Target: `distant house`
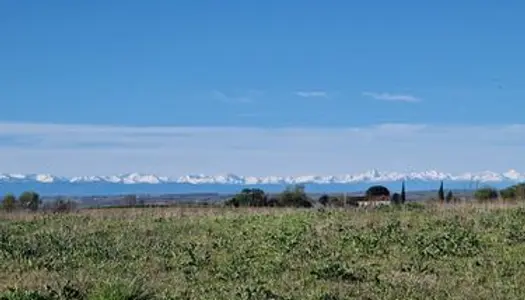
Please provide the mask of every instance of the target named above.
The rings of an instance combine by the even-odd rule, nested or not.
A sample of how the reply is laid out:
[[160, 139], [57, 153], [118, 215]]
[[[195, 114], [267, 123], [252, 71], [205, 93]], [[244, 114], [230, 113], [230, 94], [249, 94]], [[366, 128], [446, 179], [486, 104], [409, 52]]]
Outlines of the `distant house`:
[[358, 206], [361, 207], [367, 207], [385, 205], [391, 205], [391, 201], [389, 200], [383, 200], [371, 201], [365, 200], [367, 201], [362, 201], [358, 202]]
[[369, 188], [366, 192], [364, 197], [358, 201], [358, 206], [370, 206], [387, 205], [391, 205], [390, 196], [390, 191], [385, 187], [380, 185], [376, 185]]

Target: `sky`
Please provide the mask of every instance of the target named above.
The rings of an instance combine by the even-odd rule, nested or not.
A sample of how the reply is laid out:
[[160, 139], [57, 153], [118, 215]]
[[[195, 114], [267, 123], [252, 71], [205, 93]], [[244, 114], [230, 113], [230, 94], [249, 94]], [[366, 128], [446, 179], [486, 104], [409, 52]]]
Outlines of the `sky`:
[[5, 0], [0, 3], [0, 173], [49, 173], [66, 176], [89, 175], [109, 175], [134, 172], [171, 176], [188, 174], [289, 175], [331, 175], [363, 172], [372, 169], [396, 171], [421, 171], [431, 169], [448, 172], [525, 170], [525, 118], [523, 114], [525, 107], [525, 21], [522, 17], [525, 1], [482, 2], [472, 0], [428, 2], [406, 0], [398, 1], [255, 1], [211, 0], [103, 1], [27, 1]]

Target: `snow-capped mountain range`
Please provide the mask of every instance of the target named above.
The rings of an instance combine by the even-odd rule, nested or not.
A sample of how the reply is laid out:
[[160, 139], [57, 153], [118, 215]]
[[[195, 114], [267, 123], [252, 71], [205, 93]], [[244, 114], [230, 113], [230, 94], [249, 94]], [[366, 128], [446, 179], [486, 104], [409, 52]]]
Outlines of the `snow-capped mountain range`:
[[521, 173], [515, 170], [500, 173], [488, 171], [473, 173], [451, 174], [433, 170], [420, 172], [381, 172], [377, 170], [372, 170], [359, 174], [324, 176], [307, 175], [303, 176], [268, 176], [264, 177], [242, 176], [228, 174], [212, 176], [204, 175], [188, 175], [174, 178], [145, 174], [134, 173], [108, 176], [94, 176], [64, 177], [47, 174], [0, 174], [0, 183], [58, 183], [83, 184], [92, 183], [127, 184], [210, 184], [249, 185], [280, 184], [350, 184], [372, 182], [422, 181], [469, 181], [481, 183], [502, 182], [518, 182], [525, 181], [525, 173]]

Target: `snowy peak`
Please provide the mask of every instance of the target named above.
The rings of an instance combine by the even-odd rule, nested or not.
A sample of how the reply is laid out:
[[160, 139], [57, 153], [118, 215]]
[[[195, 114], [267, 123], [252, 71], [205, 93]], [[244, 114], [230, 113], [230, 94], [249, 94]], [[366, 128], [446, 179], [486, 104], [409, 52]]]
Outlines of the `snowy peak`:
[[525, 174], [512, 169], [503, 173], [488, 171], [473, 173], [453, 174], [440, 172], [435, 170], [402, 173], [398, 172], [382, 172], [374, 169], [363, 173], [325, 176], [310, 175], [296, 176], [267, 176], [263, 177], [247, 176], [241, 176], [233, 174], [222, 174], [213, 176], [200, 174], [187, 175], [176, 178], [170, 178], [148, 174], [132, 173], [108, 176], [83, 176], [66, 178], [47, 174], [0, 174], [0, 182], [14, 182], [55, 183], [69, 183], [73, 184], [90, 183], [138, 184], [158, 184], [167, 183], [190, 184], [222, 184], [239, 185], [262, 184], [343, 184], [370, 182], [420, 181], [470, 181], [482, 183], [487, 182], [516, 182], [525, 181]]

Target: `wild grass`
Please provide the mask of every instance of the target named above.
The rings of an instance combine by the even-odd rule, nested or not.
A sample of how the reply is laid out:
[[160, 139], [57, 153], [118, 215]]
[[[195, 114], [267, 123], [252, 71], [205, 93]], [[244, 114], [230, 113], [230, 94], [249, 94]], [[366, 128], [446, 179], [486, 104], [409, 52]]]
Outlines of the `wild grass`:
[[371, 210], [259, 209], [194, 208], [188, 209], [132, 209], [86, 210], [75, 214], [53, 215], [0, 215], [0, 299], [351, 299], [525, 299], [525, 207], [517, 205], [481, 205], [431, 206], [407, 205], [400, 208], [388, 207]]

